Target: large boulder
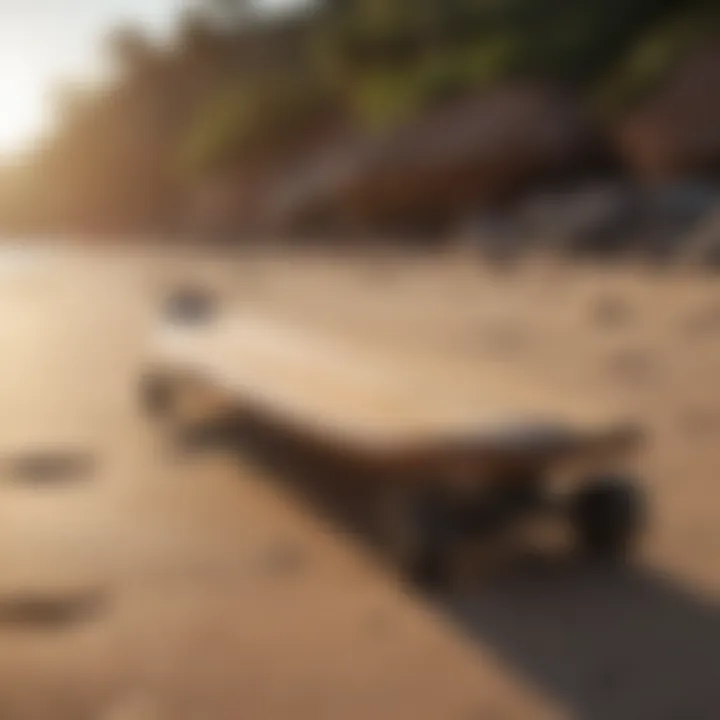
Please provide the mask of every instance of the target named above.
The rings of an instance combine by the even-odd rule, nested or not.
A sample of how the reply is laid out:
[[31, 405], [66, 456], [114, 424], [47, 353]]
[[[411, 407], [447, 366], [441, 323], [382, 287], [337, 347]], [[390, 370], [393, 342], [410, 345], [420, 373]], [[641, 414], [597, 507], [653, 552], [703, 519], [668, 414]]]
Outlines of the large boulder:
[[523, 244], [569, 254], [611, 255], [627, 250], [631, 243], [631, 238], [637, 233], [642, 216], [640, 199], [634, 188], [624, 183], [596, 183], [569, 190], [548, 192], [532, 195], [519, 206], [516, 213], [518, 234]]
[[582, 173], [598, 162], [598, 138], [577, 102], [571, 96], [547, 85], [523, 83], [469, 96], [427, 113], [381, 137], [362, 141], [342, 149], [335, 147], [309, 165], [304, 174], [297, 175], [283, 212], [290, 218], [333, 217], [335, 221], [357, 227], [415, 230], [445, 228], [481, 208], [497, 207], [537, 182]]
[[335, 140], [311, 153], [309, 157], [283, 170], [266, 201], [265, 212], [269, 227], [281, 232], [287, 232], [331, 230], [340, 227], [346, 229], [353, 225], [353, 218], [349, 216], [342, 204], [342, 199], [364, 171], [374, 147], [367, 138], [347, 138], [340, 142]]
[[620, 122], [617, 131], [619, 153], [632, 171], [642, 179], [650, 181], [667, 181], [690, 175], [700, 175], [717, 172], [720, 168], [720, 93], [716, 92], [720, 84], [720, 44], [699, 50], [678, 67], [661, 87]]
[[568, 95], [548, 86], [526, 84], [507, 87], [467, 97], [418, 119], [386, 137], [375, 151], [365, 169], [347, 189], [342, 201], [353, 213], [381, 223], [411, 219], [431, 225], [455, 220], [474, 208], [499, 206], [539, 180], [553, 179], [581, 172], [594, 162], [593, 155], [598, 146], [595, 135], [578, 104]]

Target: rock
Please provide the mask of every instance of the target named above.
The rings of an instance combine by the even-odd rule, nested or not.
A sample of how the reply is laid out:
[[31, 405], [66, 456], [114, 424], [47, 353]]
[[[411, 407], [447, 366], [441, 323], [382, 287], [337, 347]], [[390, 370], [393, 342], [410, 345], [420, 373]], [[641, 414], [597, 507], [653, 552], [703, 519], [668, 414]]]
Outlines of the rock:
[[627, 248], [632, 234], [636, 232], [639, 217], [637, 196], [634, 190], [622, 184], [588, 186], [579, 190], [541, 194], [530, 198], [518, 209], [518, 229], [527, 244], [569, 253], [614, 254]]
[[590, 185], [578, 190], [549, 192], [533, 196], [521, 205], [517, 212], [517, 231], [525, 245], [548, 248], [567, 253], [606, 256], [621, 254], [635, 254], [654, 261], [674, 260], [682, 254], [690, 233], [708, 214], [713, 207], [720, 206], [720, 192], [713, 184], [684, 181], [646, 188], [623, 183]]
[[710, 184], [685, 180], [645, 189], [641, 195], [640, 230], [633, 242], [634, 248], [647, 258], [654, 260], [676, 260], [683, 254], [689, 238], [697, 227], [714, 207], [720, 203], [720, 191]]
[[507, 86], [484, 93], [476, 93], [429, 112], [380, 137], [329, 150], [327, 157], [310, 164], [282, 194], [295, 217], [331, 217], [342, 225], [354, 227], [360, 225], [375, 229], [426, 231], [447, 230], [448, 225], [480, 208], [497, 206], [544, 178], [568, 176], [593, 165], [598, 146], [597, 137], [575, 98], [551, 86], [527, 83]]
[[479, 254], [489, 260], [511, 259], [521, 254], [524, 248], [517, 231], [516, 225], [510, 215], [490, 212], [480, 212], [465, 220], [454, 234], [453, 239], [459, 248], [473, 255]]
[[619, 153], [636, 175], [648, 181], [666, 181], [694, 175], [701, 175], [717, 169], [720, 159], [720, 95], [715, 91], [720, 81], [720, 45], [714, 44], [697, 50], [678, 66], [657, 91], [619, 122], [615, 134]]
[[686, 262], [691, 265], [720, 271], [720, 205], [718, 208], [712, 212], [689, 234], [684, 243], [685, 250], [684, 254]]

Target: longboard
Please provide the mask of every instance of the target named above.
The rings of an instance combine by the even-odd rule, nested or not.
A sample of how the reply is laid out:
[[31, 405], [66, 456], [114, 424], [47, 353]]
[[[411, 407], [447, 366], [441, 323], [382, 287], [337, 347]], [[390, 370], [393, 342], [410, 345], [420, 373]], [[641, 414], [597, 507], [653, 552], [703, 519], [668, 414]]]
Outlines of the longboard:
[[[526, 515], [559, 508], [569, 518], [583, 547], [616, 553], [624, 551], [640, 524], [639, 495], [624, 467], [640, 443], [640, 428], [619, 411], [587, 398], [575, 399], [545, 383], [516, 376], [498, 363], [454, 363], [432, 359], [433, 355], [410, 357], [248, 313], [220, 315], [211, 322], [187, 326], [165, 323], [156, 335], [147, 358], [149, 385], [144, 391], [146, 403], [166, 405], [168, 387], [198, 383], [271, 431], [280, 442], [272, 444], [274, 454], [313, 461], [313, 474], [331, 474], [335, 486], [352, 486], [353, 499], [370, 498], [388, 544], [411, 574], [436, 574], [450, 539], [479, 532], [485, 535]], [[586, 475], [571, 493], [561, 496], [551, 488], [553, 476], [569, 468]], [[356, 494], [358, 477], [362, 492]]]
[[225, 317], [199, 328], [166, 327], [157, 336], [150, 359], [152, 365], [196, 376], [220, 392], [282, 424], [343, 448], [387, 457], [437, 447], [475, 447], [478, 452], [526, 455], [562, 450], [580, 452], [629, 442], [639, 435], [639, 426], [623, 413], [595, 400], [572, 398], [545, 383], [518, 377], [497, 363], [462, 365], [436, 362], [420, 357], [404, 357], [252, 314]]

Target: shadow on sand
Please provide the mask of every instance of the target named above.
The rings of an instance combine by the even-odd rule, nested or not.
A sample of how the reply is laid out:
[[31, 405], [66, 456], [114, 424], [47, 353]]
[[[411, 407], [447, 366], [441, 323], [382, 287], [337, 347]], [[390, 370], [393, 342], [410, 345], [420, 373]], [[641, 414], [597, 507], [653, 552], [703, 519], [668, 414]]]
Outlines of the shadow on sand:
[[651, 571], [637, 568], [580, 566], [576, 567], [550, 567], [522, 572], [493, 583], [472, 594], [440, 600], [441, 607], [459, 628], [484, 646], [493, 649], [511, 668], [570, 710], [571, 716], [585, 720], [710, 720], [720, 717], [720, 611], [715, 604], [692, 595]]
[[[568, 709], [573, 717], [582, 720], [717, 720], [720, 716], [720, 608], [710, 599], [702, 599], [649, 569], [631, 566], [547, 562], [524, 566], [483, 584], [478, 592], [431, 599], [457, 628], [486, 649], [490, 648], [515, 672]], [[275, 434], [238, 432], [236, 427], [220, 423], [221, 433], [216, 426], [192, 434], [191, 446], [207, 447], [207, 441], [232, 438], [234, 447], [246, 461], [260, 462], [309, 507], [334, 517], [346, 529], [349, 521], [337, 492], [338, 486], [336, 468], [332, 468], [333, 483], [318, 482], [317, 464], [300, 462], [285, 441], [279, 445]]]

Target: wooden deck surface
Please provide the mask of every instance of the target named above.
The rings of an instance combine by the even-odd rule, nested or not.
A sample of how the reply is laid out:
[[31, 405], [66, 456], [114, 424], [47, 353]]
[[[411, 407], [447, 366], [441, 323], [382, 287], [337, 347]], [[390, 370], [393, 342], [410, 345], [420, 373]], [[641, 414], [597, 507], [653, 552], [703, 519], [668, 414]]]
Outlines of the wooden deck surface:
[[514, 376], [499, 362], [441, 365], [420, 354], [402, 356], [356, 343], [345, 337], [326, 334], [248, 313], [231, 314], [203, 328], [164, 327], [153, 353], [156, 362], [193, 368], [197, 373], [230, 394], [287, 421], [332, 437], [368, 448], [384, 448], [428, 443], [440, 438], [478, 440], [516, 443], [518, 448], [552, 438], [572, 436], [582, 441], [602, 437], [628, 421], [620, 412], [595, 399], [569, 397], [541, 380]]

